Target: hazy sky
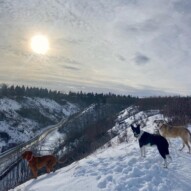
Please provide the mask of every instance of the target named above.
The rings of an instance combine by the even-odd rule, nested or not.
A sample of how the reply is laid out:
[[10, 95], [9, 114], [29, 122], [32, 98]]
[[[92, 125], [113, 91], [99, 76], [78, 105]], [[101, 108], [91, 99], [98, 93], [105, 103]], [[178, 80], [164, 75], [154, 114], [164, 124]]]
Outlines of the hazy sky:
[[[20, 84], [43, 87], [65, 91], [105, 92], [111, 92], [121, 94], [128, 94], [140, 96], [174, 94], [187, 95], [191, 95], [191, 0], [0, 0], [0, 83], [16, 84]], [[49, 38], [50, 48], [46, 55], [40, 55], [33, 53], [30, 47], [30, 41], [33, 36], [38, 33], [45, 35]]]

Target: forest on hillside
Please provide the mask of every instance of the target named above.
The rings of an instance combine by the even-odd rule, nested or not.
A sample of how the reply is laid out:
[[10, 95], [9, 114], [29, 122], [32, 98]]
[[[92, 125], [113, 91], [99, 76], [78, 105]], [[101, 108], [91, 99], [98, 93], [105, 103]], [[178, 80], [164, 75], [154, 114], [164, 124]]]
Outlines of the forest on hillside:
[[0, 98], [7, 97], [14, 97], [18, 98], [23, 96], [34, 97], [49, 98], [61, 103], [65, 100], [85, 106], [85, 107], [93, 103], [108, 103], [119, 104], [130, 105], [135, 103], [137, 99], [138, 98], [128, 95], [129, 96], [122, 95], [118, 95], [110, 93], [106, 94], [100, 93], [92, 93], [94, 92], [89, 93], [81, 92], [83, 91], [77, 92], [73, 92], [71, 91], [67, 93], [60, 92], [55, 90], [53, 91], [46, 88], [31, 87], [19, 86], [15, 86], [13, 85], [9, 86], [5, 84], [2, 84], [0, 90]]
[[54, 91], [43, 88], [23, 86], [15, 86], [13, 85], [9, 86], [3, 83], [0, 88], [0, 98], [6, 97], [18, 99], [24, 97], [22, 96], [34, 97], [49, 98], [54, 100], [60, 103], [64, 103], [65, 101], [69, 101], [75, 103], [79, 105], [83, 108], [89, 105], [94, 103], [109, 104], [113, 104], [117, 107], [118, 106], [125, 108], [132, 105], [135, 105], [139, 107], [139, 110], [160, 110], [160, 112], [171, 119], [171, 123], [177, 125], [182, 124], [186, 124], [191, 122], [191, 96], [184, 97], [180, 96], [160, 96], [140, 98], [129, 95], [118, 95], [111, 93], [106, 94], [100, 93], [88, 93], [80, 91], [81, 92], [73, 92], [71, 91], [67, 93], [62, 93], [64, 92], [54, 90]]

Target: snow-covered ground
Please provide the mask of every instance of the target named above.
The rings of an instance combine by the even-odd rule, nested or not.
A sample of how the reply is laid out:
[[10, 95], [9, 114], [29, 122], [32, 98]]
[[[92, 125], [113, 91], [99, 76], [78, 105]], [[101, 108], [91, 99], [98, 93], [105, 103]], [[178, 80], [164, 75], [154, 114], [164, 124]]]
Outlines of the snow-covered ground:
[[[87, 191], [187, 191], [191, 190], [191, 175], [190, 171], [191, 161], [191, 155], [187, 153], [187, 148], [181, 152], [177, 149], [181, 146], [181, 142], [178, 138], [171, 141], [170, 152], [173, 161], [169, 163], [168, 169], [163, 168], [162, 163], [163, 161], [156, 148], [157, 147], [147, 147], [146, 158], [140, 158], [140, 151], [137, 140], [134, 138], [130, 128], [127, 129], [128, 138], [128, 142], [118, 144], [115, 137], [111, 142], [112, 147], [103, 147], [88, 157], [72, 164], [53, 173], [40, 176], [37, 180], [33, 179], [14, 189], [11, 191]], [[154, 132], [154, 125], [153, 121], [162, 117], [161, 115], [156, 115], [152, 117], [149, 117], [146, 123], [145, 131]], [[136, 115], [139, 116], [143, 114], [139, 113]]]
[[[67, 117], [74, 113], [79, 111], [79, 108], [75, 105], [66, 101], [65, 104], [62, 105], [51, 99], [35, 97], [33, 98], [28, 97], [24, 97], [19, 99], [1, 98], [0, 101], [0, 153], [2, 148], [11, 143], [18, 144], [29, 140], [41, 132], [47, 125], [44, 125], [38, 120], [42, 117], [47, 124], [49, 123], [54, 124], [58, 123], [62, 119]], [[35, 115], [31, 118], [30, 112], [37, 113], [39, 119], [35, 121]], [[25, 116], [25, 112], [30, 114]], [[7, 139], [4, 138], [6, 134]], [[24, 113], [24, 115], [21, 114], [21, 112]]]

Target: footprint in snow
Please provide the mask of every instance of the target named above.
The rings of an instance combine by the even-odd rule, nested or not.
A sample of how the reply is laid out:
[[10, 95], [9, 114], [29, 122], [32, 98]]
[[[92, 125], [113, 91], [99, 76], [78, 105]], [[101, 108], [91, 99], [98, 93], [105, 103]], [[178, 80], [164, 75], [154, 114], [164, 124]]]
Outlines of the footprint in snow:
[[114, 168], [114, 172], [118, 172], [119, 173], [123, 171], [123, 168], [120, 166], [118, 166]]
[[137, 158], [133, 158], [128, 161], [128, 165], [132, 166], [133, 165], [136, 163], [137, 163]]
[[102, 189], [107, 187], [107, 184], [111, 183], [109, 182], [114, 182], [115, 184], [115, 181], [114, 181], [112, 176], [110, 175], [108, 175], [108, 176], [100, 180], [97, 186], [100, 188], [102, 188]]

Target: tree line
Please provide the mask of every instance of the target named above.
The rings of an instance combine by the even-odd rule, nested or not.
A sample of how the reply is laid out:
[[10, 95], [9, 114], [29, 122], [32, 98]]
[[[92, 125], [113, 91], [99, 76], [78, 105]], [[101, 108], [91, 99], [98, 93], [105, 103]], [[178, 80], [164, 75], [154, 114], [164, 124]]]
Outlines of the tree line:
[[61, 93], [59, 91], [55, 91], [49, 90], [46, 88], [31, 87], [19, 86], [18, 85], [16, 86], [13, 85], [9, 86], [5, 84], [2, 84], [0, 88], [0, 97], [14, 97], [12, 96], [20, 97], [24, 96], [33, 97], [42, 97], [58, 99], [60, 97]]
[[48, 98], [53, 99], [59, 102], [61, 102], [64, 100], [80, 104], [86, 107], [88, 105], [94, 103], [109, 103], [122, 104], [127, 105], [134, 104], [137, 99], [138, 98], [133, 97], [129, 95], [128, 96], [122, 95], [117, 95], [110, 93], [106, 94], [100, 93], [101, 94], [90, 92], [92, 93], [78, 92], [74, 92], [70, 91], [69, 93], [65, 93], [58, 91], [55, 90], [53, 91], [46, 88], [31, 87], [19, 86], [15, 86], [13, 85], [9, 86], [5, 84], [2, 84], [0, 90], [0, 98], [5, 97], [20, 97], [24, 96], [33, 97], [37, 97]]
[[83, 107], [87, 107], [89, 105], [93, 103], [112, 104], [119, 105], [123, 105], [124, 108], [131, 105], [135, 105], [139, 107], [139, 110], [143, 110], [143, 111], [152, 109], [156, 110], [160, 110], [165, 116], [170, 118], [172, 122], [178, 124], [187, 123], [191, 122], [191, 96], [184, 97], [180, 96], [160, 96], [140, 98], [129, 95], [118, 95], [110, 93], [106, 94], [100, 93], [86, 93], [81, 91], [79, 92], [71, 92], [65, 93], [58, 91], [54, 90], [49, 90], [46, 88], [31, 87], [19, 86], [15, 86], [13, 85], [9, 86], [3, 83], [0, 88], [0, 98], [5, 97], [23, 97], [21, 96], [36, 97], [49, 98], [54, 100], [60, 103], [64, 103], [64, 101], [69, 101], [77, 104]]
[[156, 110], [160, 110], [160, 111], [163, 115], [169, 119], [169, 123], [171, 123], [171, 125], [185, 125], [189, 123], [191, 123], [191, 97], [189, 96], [184, 97], [180, 96], [170, 96], [162, 97], [158, 96], [160, 97], [151, 97], [143, 98], [138, 100], [137, 105], [138, 105], [140, 110], [147, 110], [151, 109]]

